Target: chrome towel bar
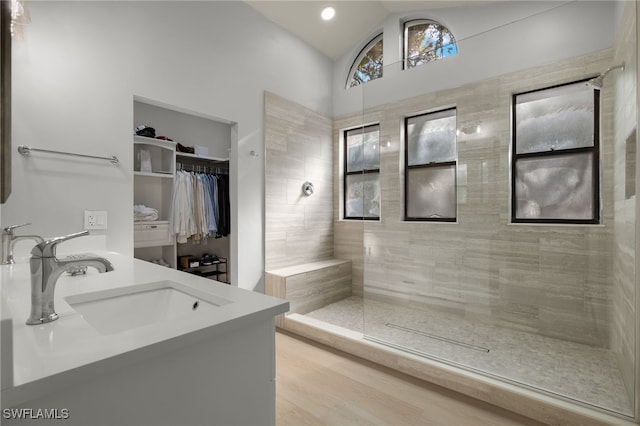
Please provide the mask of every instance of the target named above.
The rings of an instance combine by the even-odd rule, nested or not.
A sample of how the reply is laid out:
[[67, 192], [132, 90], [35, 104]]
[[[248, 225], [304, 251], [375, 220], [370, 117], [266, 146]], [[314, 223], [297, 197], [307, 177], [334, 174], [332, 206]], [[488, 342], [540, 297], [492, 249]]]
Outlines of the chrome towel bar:
[[97, 159], [110, 161], [112, 164], [116, 165], [120, 162], [116, 156], [105, 157], [82, 154], [73, 153], [58, 151], [44, 149], [34, 148], [24, 145], [20, 145], [17, 149], [20, 154], [27, 156], [33, 151], [72, 156]]

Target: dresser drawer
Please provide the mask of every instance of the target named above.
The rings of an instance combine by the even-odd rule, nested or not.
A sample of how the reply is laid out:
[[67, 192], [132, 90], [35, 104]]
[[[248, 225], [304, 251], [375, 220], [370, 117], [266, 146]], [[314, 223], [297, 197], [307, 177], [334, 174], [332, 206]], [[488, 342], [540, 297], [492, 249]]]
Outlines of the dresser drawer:
[[169, 245], [173, 243], [173, 238], [169, 231], [169, 225], [168, 221], [151, 221], [147, 222], [134, 222], [134, 247], [145, 247], [154, 246]]

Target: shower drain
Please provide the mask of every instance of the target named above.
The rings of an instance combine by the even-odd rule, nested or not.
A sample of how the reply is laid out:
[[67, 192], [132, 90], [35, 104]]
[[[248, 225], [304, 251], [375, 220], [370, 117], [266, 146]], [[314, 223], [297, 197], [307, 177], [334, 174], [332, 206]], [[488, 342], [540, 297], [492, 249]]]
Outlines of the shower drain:
[[456, 340], [421, 331], [391, 323], [386, 323], [385, 325], [390, 328], [397, 329], [399, 330], [416, 334], [433, 339], [456, 345], [464, 347], [470, 349], [482, 352], [489, 353], [491, 349]]

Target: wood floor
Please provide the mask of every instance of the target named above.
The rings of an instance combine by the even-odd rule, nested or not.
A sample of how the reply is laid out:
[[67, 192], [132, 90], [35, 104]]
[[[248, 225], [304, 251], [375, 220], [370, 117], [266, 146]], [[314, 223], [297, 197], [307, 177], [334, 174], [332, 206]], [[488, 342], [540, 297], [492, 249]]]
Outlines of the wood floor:
[[455, 426], [514, 425], [542, 425], [540, 423], [406, 375], [293, 335], [277, 332], [276, 337], [276, 396], [276, 422], [277, 426], [292, 425], [432, 425]]

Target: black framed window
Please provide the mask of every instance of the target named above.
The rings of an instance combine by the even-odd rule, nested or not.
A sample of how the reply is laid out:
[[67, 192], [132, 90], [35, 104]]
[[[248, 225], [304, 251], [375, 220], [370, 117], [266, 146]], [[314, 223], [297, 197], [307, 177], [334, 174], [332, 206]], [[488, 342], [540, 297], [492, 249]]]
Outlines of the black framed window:
[[380, 216], [380, 187], [379, 124], [344, 131], [344, 219], [378, 220]]
[[599, 182], [599, 91], [587, 86], [585, 80], [513, 95], [512, 198], [512, 223], [573, 223], [596, 224], [600, 219]]
[[456, 138], [456, 108], [443, 110], [404, 118], [405, 120], [405, 221], [439, 221], [452, 222], [456, 221], [457, 211], [456, 178], [457, 149]]

